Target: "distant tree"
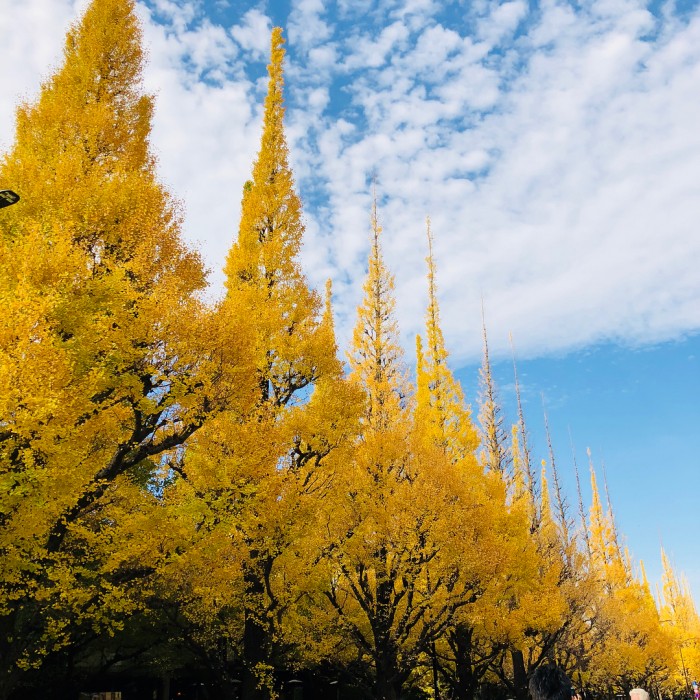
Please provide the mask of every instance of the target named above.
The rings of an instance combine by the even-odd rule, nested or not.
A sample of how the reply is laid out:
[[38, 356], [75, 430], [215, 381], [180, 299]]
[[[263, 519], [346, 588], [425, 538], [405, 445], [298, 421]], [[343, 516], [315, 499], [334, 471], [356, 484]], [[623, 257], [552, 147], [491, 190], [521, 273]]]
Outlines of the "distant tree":
[[[662, 547], [661, 554], [663, 573], [663, 580], [660, 613], [663, 629], [670, 639], [674, 662], [670, 676], [666, 684], [668, 689], [672, 692], [682, 688], [684, 692], [688, 692], [688, 683], [693, 680], [697, 680], [700, 673], [700, 619], [687, 581], [677, 576], [666, 553]], [[642, 569], [643, 577], [642, 584], [650, 598], [649, 586]]]
[[419, 393], [414, 401], [404, 367], [394, 312], [393, 278], [383, 263], [375, 199], [372, 211], [372, 235], [368, 271], [349, 355], [350, 378], [364, 393], [364, 413], [350, 462], [335, 481], [334, 498], [324, 504], [322, 563], [327, 569], [326, 606], [317, 618], [325, 621], [348, 666], [354, 669], [369, 698], [396, 700], [406, 685], [424, 682], [421, 668], [436, 652], [435, 647], [455, 621], [455, 615], [481, 595], [507, 557], [510, 548], [499, 546], [504, 535], [493, 487], [503, 495], [499, 480], [486, 480], [474, 454], [476, 443], [469, 419], [458, 386], [446, 366], [433, 280], [429, 310], [427, 351], [419, 360]]
[[482, 309], [482, 328], [483, 344], [482, 363], [479, 373], [479, 434], [481, 446], [480, 457], [481, 462], [486, 470], [502, 475], [505, 483], [509, 482], [512, 459], [508, 445], [508, 437], [503, 426], [504, 418], [501, 406], [498, 399], [496, 385], [493, 377], [488, 344], [487, 331]]
[[647, 587], [633, 576], [629, 555], [622, 548], [609, 497], [606, 512], [603, 507], [592, 462], [590, 466], [592, 499], [589, 518], [588, 537], [590, 548], [590, 569], [599, 586], [598, 594], [593, 602], [595, 613], [590, 641], [589, 679], [591, 684], [603, 690], [626, 693], [634, 687], [652, 687], [660, 681], [674, 665], [673, 650], [668, 638], [668, 631], [662, 627], [658, 609]]
[[429, 440], [442, 449], [454, 462], [467, 457], [472, 461], [479, 442], [472, 419], [470, 407], [466, 405], [460, 384], [456, 381], [447, 363], [448, 355], [440, 321], [439, 303], [437, 298], [436, 267], [433, 252], [433, 237], [429, 218], [426, 223], [429, 254], [426, 261], [428, 266], [428, 302], [426, 317], [425, 348], [420, 335], [417, 335], [417, 379], [416, 416], [417, 428]]

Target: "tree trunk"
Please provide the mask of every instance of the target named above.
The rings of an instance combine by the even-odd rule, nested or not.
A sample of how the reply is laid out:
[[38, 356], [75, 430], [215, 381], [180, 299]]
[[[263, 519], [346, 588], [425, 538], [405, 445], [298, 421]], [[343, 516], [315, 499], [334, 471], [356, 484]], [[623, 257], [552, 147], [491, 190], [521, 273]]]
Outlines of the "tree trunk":
[[465, 624], [460, 624], [453, 630], [451, 644], [455, 657], [454, 700], [474, 700], [476, 689], [476, 679], [473, 667], [473, 629]]
[[[378, 573], [376, 587], [376, 615], [372, 624], [376, 651], [375, 661], [376, 677], [376, 700], [399, 700], [404, 678], [399, 671], [398, 656], [396, 645], [392, 635], [391, 623], [394, 585], [392, 580]], [[385, 569], [387, 557], [386, 549], [382, 547], [378, 553], [378, 558], [382, 564], [380, 571]]]
[[439, 679], [439, 668], [436, 647], [435, 640], [430, 645], [431, 659], [433, 692], [435, 700], [440, 700]]
[[376, 682], [376, 700], [399, 700], [401, 695], [401, 685], [391, 678], [391, 672], [387, 672], [387, 670], [379, 671], [378, 668]]
[[[256, 601], [260, 601], [265, 594], [264, 582], [258, 571], [256, 565], [260, 555], [255, 549], [249, 553], [251, 562], [246, 568], [244, 576], [248, 600], [244, 612], [243, 649], [243, 658], [244, 666], [242, 684], [242, 700], [269, 700], [271, 696], [270, 689], [261, 680], [261, 673], [266, 665], [271, 673], [268, 630], [260, 620], [260, 605], [256, 606]], [[270, 683], [274, 680], [269, 678]]]
[[[209, 671], [214, 679], [214, 697], [221, 700], [239, 700], [241, 691], [242, 680], [234, 676], [232, 666], [229, 659], [228, 640], [224, 639], [219, 639], [216, 651], [205, 655], [204, 659]], [[240, 670], [236, 671], [235, 675], [240, 675]]]
[[409, 675], [400, 671], [395, 647], [391, 640], [387, 638], [382, 644], [378, 645], [377, 654], [375, 661], [376, 677], [375, 682], [375, 696], [376, 700], [400, 700], [404, 683]]
[[516, 700], [527, 700], [528, 696], [527, 679], [527, 675], [525, 667], [523, 653], [519, 650], [515, 649], [511, 651], [511, 656], [513, 668], [513, 678]]
[[0, 700], [8, 700], [13, 689], [15, 683], [14, 679], [11, 678], [9, 673], [7, 673], [6, 669], [0, 667], [0, 674], [2, 674], [2, 677], [0, 677]]
[[170, 700], [170, 674], [166, 672], [162, 675], [161, 680], [161, 692], [160, 694], [161, 700]]
[[241, 696], [241, 682], [237, 680], [234, 680], [229, 677], [224, 678], [220, 678], [216, 681], [214, 690], [215, 690], [214, 696], [219, 700], [238, 700]]
[[17, 667], [17, 662], [21, 657], [25, 647], [25, 640], [30, 639], [34, 628], [39, 622], [36, 611], [31, 602], [24, 598], [19, 601], [19, 605], [25, 604], [23, 608], [14, 607], [5, 615], [0, 618], [0, 700], [7, 700], [18, 686], [24, 673]]

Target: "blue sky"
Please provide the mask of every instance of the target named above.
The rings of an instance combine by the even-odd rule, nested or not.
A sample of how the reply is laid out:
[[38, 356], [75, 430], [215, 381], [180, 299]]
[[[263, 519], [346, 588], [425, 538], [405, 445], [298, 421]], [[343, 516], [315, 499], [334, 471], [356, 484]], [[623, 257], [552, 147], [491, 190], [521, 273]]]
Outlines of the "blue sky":
[[[368, 247], [370, 180], [376, 173], [386, 258], [396, 274], [399, 318], [409, 358], [425, 309], [425, 216], [432, 216], [443, 326], [456, 368], [472, 403], [481, 347], [481, 299], [485, 303], [491, 347], [507, 413], [514, 418], [508, 335], [514, 336], [528, 420], [537, 458], [546, 456], [539, 395], [544, 394], [559, 464], [574, 506], [569, 429], [587, 485], [587, 446], [598, 470], [604, 462], [617, 518], [632, 553], [658, 579], [660, 541], [699, 594], [700, 576], [694, 521], [700, 469], [695, 442], [700, 421], [700, 251], [698, 177], [700, 166], [700, 12], [697, 2], [625, 0], [543, 1], [323, 0], [142, 0], [139, 6], [150, 60], [143, 81], [157, 99], [152, 141], [162, 179], [185, 204], [185, 236], [200, 248], [211, 271], [211, 296], [221, 294], [223, 259], [236, 231], [241, 190], [258, 145], [270, 27], [283, 25], [288, 41], [287, 71], [288, 141], [308, 224], [303, 262], [312, 285], [333, 278], [340, 340], [347, 341], [360, 295]], [[0, 150], [11, 146], [15, 102], [35, 95], [41, 80], [59, 63], [65, 30], [87, 0], [25, 0], [0, 16], [0, 60], [5, 69], [0, 87]]]
[[[659, 551], [661, 544], [676, 566], [686, 574], [697, 599], [700, 588], [700, 561], [697, 543], [700, 458], [694, 444], [698, 429], [698, 397], [700, 393], [700, 335], [683, 340], [632, 348], [606, 342], [571, 353], [522, 360], [517, 362], [518, 380], [536, 468], [542, 458], [549, 461], [543, 414], [543, 400], [553, 445], [557, 469], [564, 485], [571, 516], [579, 519], [574, 467], [575, 456], [586, 506], [590, 503], [590, 476], [587, 450], [589, 448], [601, 492], [605, 474], [615, 517], [623, 535], [623, 540], [637, 564], [641, 558], [651, 582], [661, 582]], [[507, 418], [513, 423], [517, 418], [512, 360], [508, 358], [496, 362], [494, 372]], [[469, 364], [457, 373], [469, 397], [478, 395], [477, 364]]]

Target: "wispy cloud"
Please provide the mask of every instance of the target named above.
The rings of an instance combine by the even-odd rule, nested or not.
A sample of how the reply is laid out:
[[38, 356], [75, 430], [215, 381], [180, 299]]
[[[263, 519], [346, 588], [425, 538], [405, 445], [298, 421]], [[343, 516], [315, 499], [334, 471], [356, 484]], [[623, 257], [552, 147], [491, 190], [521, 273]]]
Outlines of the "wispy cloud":
[[271, 30], [271, 23], [270, 18], [256, 8], [252, 8], [243, 15], [240, 23], [231, 27], [230, 32], [233, 37], [243, 50], [247, 51], [260, 60], [266, 60], [269, 47], [269, 38]]
[[689, 260], [700, 260], [700, 237], [696, 232], [700, 204], [693, 194], [692, 174], [700, 165], [700, 100], [691, 87], [700, 73], [699, 17], [658, 19], [637, 2], [593, 2], [576, 9], [564, 3], [543, 3], [529, 15], [521, 2], [503, 4], [467, 22], [442, 23], [428, 16], [420, 27], [388, 26], [377, 35], [368, 28], [346, 43], [337, 78], [351, 97], [340, 124], [330, 113], [319, 145], [330, 204], [333, 260], [337, 261], [337, 278], [348, 281], [348, 303], [341, 310], [351, 316], [364, 261], [358, 238], [366, 228], [367, 176], [376, 171], [385, 200], [382, 209], [388, 259], [396, 269], [402, 328], [409, 334], [420, 329], [423, 301], [424, 214], [433, 216], [445, 323], [454, 354], [463, 359], [478, 354], [479, 304], [483, 293], [488, 308], [494, 347], [503, 349], [510, 329], [524, 355], [562, 350], [608, 339], [637, 343], [677, 336], [700, 328], [700, 286]]
[[[700, 167], [700, 9], [678, 15], [670, 2], [654, 15], [639, 0], [593, 0], [575, 5], [560, 1], [458, 4], [413, 0], [322, 3], [318, 0], [292, 0], [288, 26], [288, 119], [291, 154], [308, 217], [305, 259], [310, 280], [320, 286], [327, 275], [334, 278], [341, 334], [347, 337], [360, 291], [368, 243], [369, 179], [376, 172], [387, 259], [395, 270], [402, 328], [407, 339], [421, 327], [424, 303], [424, 217], [432, 215], [445, 328], [454, 356], [464, 361], [479, 354], [480, 298], [485, 296], [494, 351], [506, 348], [508, 330], [514, 334], [521, 356], [554, 352], [610, 339], [633, 343], [654, 341], [700, 330], [700, 280], [695, 269], [700, 258], [700, 202], [695, 184]], [[186, 202], [186, 235], [201, 246], [212, 272], [213, 289], [221, 290], [223, 258], [236, 232], [241, 189], [258, 145], [270, 20], [260, 3], [238, 3], [229, 22], [216, 24], [199, 3], [156, 0], [140, 7], [150, 60], [145, 76], [146, 87], [157, 94], [153, 139], [163, 180]], [[8, 66], [0, 95], [0, 143], [10, 145], [12, 114], [18, 96], [31, 96], [60, 57], [64, 31], [84, 2], [28, 0], [0, 19], [0, 59]]]

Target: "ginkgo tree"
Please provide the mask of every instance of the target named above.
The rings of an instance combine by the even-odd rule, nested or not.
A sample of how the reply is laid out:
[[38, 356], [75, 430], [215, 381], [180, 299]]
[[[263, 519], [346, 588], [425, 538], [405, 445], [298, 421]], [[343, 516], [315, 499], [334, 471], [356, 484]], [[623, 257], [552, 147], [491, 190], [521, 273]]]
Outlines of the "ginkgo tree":
[[[661, 553], [663, 576], [660, 615], [664, 630], [668, 637], [675, 662], [672, 666], [674, 670], [664, 685], [672, 692], [680, 688], [689, 693], [692, 681], [697, 681], [700, 674], [700, 619], [687, 580], [677, 575], [663, 547]], [[649, 584], [643, 571], [643, 586], [649, 592]]]
[[324, 460], [343, 442], [345, 420], [352, 422], [354, 401], [337, 356], [329, 292], [325, 308], [320, 295], [309, 287], [298, 262], [304, 230], [300, 200], [295, 190], [284, 129], [283, 68], [284, 52], [281, 28], [272, 30], [268, 88], [265, 104], [260, 148], [252, 168], [252, 178], [244, 184], [239, 232], [225, 262], [226, 294], [218, 313], [234, 327], [251, 323], [249, 358], [251, 379], [244, 412], [235, 404], [211, 421], [185, 453], [177, 469], [183, 481], [173, 489], [191, 490], [189, 497], [205, 502], [211, 524], [210, 546], [200, 542], [193, 570], [180, 573], [191, 583], [222, 559], [231, 573], [228, 588], [225, 576], [206, 592], [206, 605], [194, 595], [188, 607], [190, 617], [200, 618], [205, 607], [208, 624], [237, 647], [243, 664], [243, 691], [245, 698], [266, 698], [274, 696], [284, 643], [283, 619], [288, 610], [290, 576], [284, 572], [291, 544], [297, 540], [306, 523], [312, 495], [326, 478], [322, 473]]
[[631, 688], [643, 685], [656, 685], [665, 678], [674, 665], [673, 645], [669, 643], [669, 631], [662, 626], [659, 610], [645, 582], [634, 577], [629, 555], [622, 545], [608, 494], [606, 510], [603, 506], [589, 450], [592, 498], [589, 517], [587, 538], [589, 545], [590, 568], [600, 587], [593, 603], [596, 610], [591, 638], [588, 642], [594, 647], [590, 650], [589, 671], [591, 684], [617, 692], [628, 692]]
[[0, 296], [4, 311], [0, 323], [0, 537], [3, 564], [0, 577], [0, 697], [6, 697], [21, 670], [40, 664], [42, 657], [69, 642], [73, 628], [84, 621], [100, 630], [129, 612], [130, 604], [121, 584], [145, 573], [126, 542], [114, 541], [115, 523], [105, 506], [135, 469], [157, 475], [161, 457], [184, 443], [221, 406], [236, 401], [234, 385], [243, 385], [250, 373], [241, 369], [244, 332], [227, 335], [198, 297], [206, 282], [200, 259], [181, 242], [179, 208], [158, 181], [148, 141], [153, 101], [141, 88], [142, 53], [140, 32], [132, 0], [94, 0], [67, 35], [63, 65], [43, 84], [39, 98], [18, 108], [16, 140], [0, 164], [0, 181], [21, 192], [21, 202], [4, 211], [0, 224]]
[[341, 676], [371, 699], [396, 700], [407, 691], [424, 697], [471, 700], [492, 685], [524, 697], [528, 673], [545, 661], [556, 661], [597, 693], [625, 692], [632, 684], [681, 693], [700, 664], [700, 625], [688, 586], [678, 579], [664, 553], [664, 599], [655, 601], [645, 576], [636, 578], [609, 505], [604, 513], [593, 472], [589, 515], [579, 494], [580, 530], [568, 518], [550, 440], [549, 462], [537, 478], [516, 376], [518, 418], [510, 445], [496, 393], [485, 335], [478, 431], [452, 370], [440, 320], [434, 240], [428, 223], [426, 332], [417, 338], [415, 383], [410, 378], [399, 336], [393, 278], [384, 260], [376, 197], [372, 205], [369, 267], [345, 368], [338, 355], [330, 282], [324, 298], [308, 284], [300, 264], [304, 227], [284, 130], [284, 42], [280, 27], [273, 30], [260, 148], [244, 188], [238, 234], [225, 261], [226, 293], [218, 302], [203, 301], [206, 278], [199, 256], [181, 242], [181, 209], [159, 182], [149, 141], [153, 103], [141, 85], [143, 53], [134, 0], [93, 0], [67, 36], [62, 66], [43, 84], [38, 98], [18, 107], [16, 141], [0, 163], [0, 189], [13, 188], [22, 198], [0, 216], [0, 604], [0, 700], [47, 682], [49, 660], [55, 668], [79, 658], [86, 674], [120, 657], [114, 650], [127, 643], [135, 658], [150, 644], [149, 669], [191, 671], [204, 677], [215, 697], [273, 700], [291, 671]]
[[368, 695], [383, 700], [396, 700], [405, 686], [424, 684], [422, 669], [462, 608], [472, 605], [497, 578], [497, 572], [512, 552], [503, 543], [505, 532], [500, 481], [486, 479], [475, 457], [476, 439], [460, 390], [446, 367], [434, 283], [430, 292], [427, 348], [419, 362], [419, 391], [415, 399], [403, 360], [394, 311], [393, 278], [384, 264], [375, 197], [371, 219], [371, 247], [362, 303], [359, 307], [349, 358], [350, 380], [362, 390], [364, 409], [351, 460], [336, 478], [333, 497], [320, 506], [317, 527], [322, 537], [320, 561], [326, 573], [325, 587], [319, 585], [318, 606], [326, 605], [315, 617], [326, 621], [328, 632], [345, 652], [345, 660]]

